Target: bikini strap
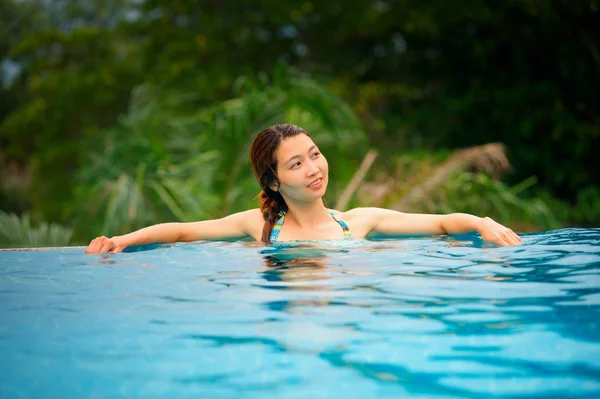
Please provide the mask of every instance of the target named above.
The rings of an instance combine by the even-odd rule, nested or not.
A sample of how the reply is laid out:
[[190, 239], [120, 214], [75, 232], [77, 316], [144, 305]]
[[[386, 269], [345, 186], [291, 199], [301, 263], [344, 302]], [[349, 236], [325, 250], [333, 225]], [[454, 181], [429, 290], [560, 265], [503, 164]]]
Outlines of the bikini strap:
[[276, 242], [285, 219], [286, 212], [282, 210], [277, 215], [278, 219], [276, 223], [274, 225], [269, 238], [269, 242], [274, 243], [272, 242]]
[[337, 223], [342, 227], [344, 234], [344, 239], [351, 239], [352, 237], [350, 230], [347, 224], [342, 220], [337, 218], [332, 210], [328, 209], [327, 209], [330, 214]]

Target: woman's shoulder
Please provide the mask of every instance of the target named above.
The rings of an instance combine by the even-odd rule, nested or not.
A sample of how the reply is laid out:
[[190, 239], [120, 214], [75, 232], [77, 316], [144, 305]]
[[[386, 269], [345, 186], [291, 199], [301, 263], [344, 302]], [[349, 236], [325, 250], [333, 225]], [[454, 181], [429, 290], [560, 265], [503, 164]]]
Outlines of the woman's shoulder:
[[264, 224], [264, 218], [260, 208], [256, 208], [231, 214], [224, 219], [230, 219], [230, 222], [235, 224], [243, 229], [248, 235], [252, 236], [255, 240], [260, 240], [261, 235]]
[[247, 224], [251, 225], [260, 224], [262, 228], [262, 223], [264, 223], [264, 217], [261, 210], [259, 208], [249, 209], [251, 210], [242, 211], [231, 215], [228, 217], [234, 218], [238, 220], [243, 221]]
[[331, 210], [337, 218], [347, 221], [356, 221], [373, 217], [377, 213], [380, 208], [365, 207], [358, 207], [360, 208], [355, 208], [345, 211], [339, 211], [331, 208]]
[[362, 238], [367, 236], [373, 228], [374, 213], [379, 208], [355, 208], [344, 212], [331, 209], [337, 219], [344, 221], [348, 225], [350, 232], [354, 238]]

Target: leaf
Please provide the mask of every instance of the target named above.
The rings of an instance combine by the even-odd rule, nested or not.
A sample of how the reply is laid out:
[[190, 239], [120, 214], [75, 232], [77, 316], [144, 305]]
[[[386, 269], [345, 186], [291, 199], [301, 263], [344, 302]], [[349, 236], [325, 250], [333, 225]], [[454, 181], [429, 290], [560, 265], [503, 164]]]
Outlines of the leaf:
[[69, 228], [55, 224], [50, 224], [43, 222], [36, 227], [32, 227], [28, 214], [25, 214], [20, 217], [15, 214], [10, 214], [0, 211], [0, 244], [4, 247], [41, 247], [66, 246], [70, 244], [73, 230]]

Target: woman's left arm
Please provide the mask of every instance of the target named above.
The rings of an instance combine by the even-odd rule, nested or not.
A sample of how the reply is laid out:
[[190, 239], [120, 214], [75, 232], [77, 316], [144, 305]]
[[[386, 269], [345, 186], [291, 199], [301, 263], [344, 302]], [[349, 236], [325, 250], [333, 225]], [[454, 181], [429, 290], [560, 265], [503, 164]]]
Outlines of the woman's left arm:
[[523, 242], [521, 238], [510, 229], [487, 217], [482, 218], [468, 214], [456, 213], [444, 215], [411, 214], [380, 208], [361, 208], [354, 210], [364, 214], [370, 221], [370, 234], [395, 235], [423, 235], [446, 234], [461, 234], [476, 231], [487, 241], [499, 245], [517, 245]]

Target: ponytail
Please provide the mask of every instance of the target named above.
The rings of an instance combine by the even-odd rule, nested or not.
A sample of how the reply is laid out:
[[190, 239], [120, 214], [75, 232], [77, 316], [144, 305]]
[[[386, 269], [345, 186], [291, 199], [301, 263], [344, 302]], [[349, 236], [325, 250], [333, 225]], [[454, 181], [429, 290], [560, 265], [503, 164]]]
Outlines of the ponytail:
[[305, 130], [298, 126], [291, 124], [278, 124], [269, 127], [260, 132], [253, 140], [250, 149], [249, 154], [255, 176], [262, 190], [259, 195], [260, 203], [260, 209], [265, 221], [262, 233], [261, 242], [270, 243], [270, 235], [277, 220], [278, 214], [282, 211], [287, 211], [288, 207], [280, 193], [277, 191], [271, 190], [270, 185], [277, 183], [279, 184], [276, 172], [277, 168], [277, 159], [276, 155], [278, 147], [284, 139], [301, 134], [309, 135]]
[[260, 209], [263, 215], [265, 222], [262, 233], [261, 241], [268, 244], [270, 241], [270, 236], [275, 223], [276, 223], [278, 214], [282, 211], [287, 211], [287, 205], [280, 193], [274, 191], [267, 188], [259, 193], [260, 205]]

